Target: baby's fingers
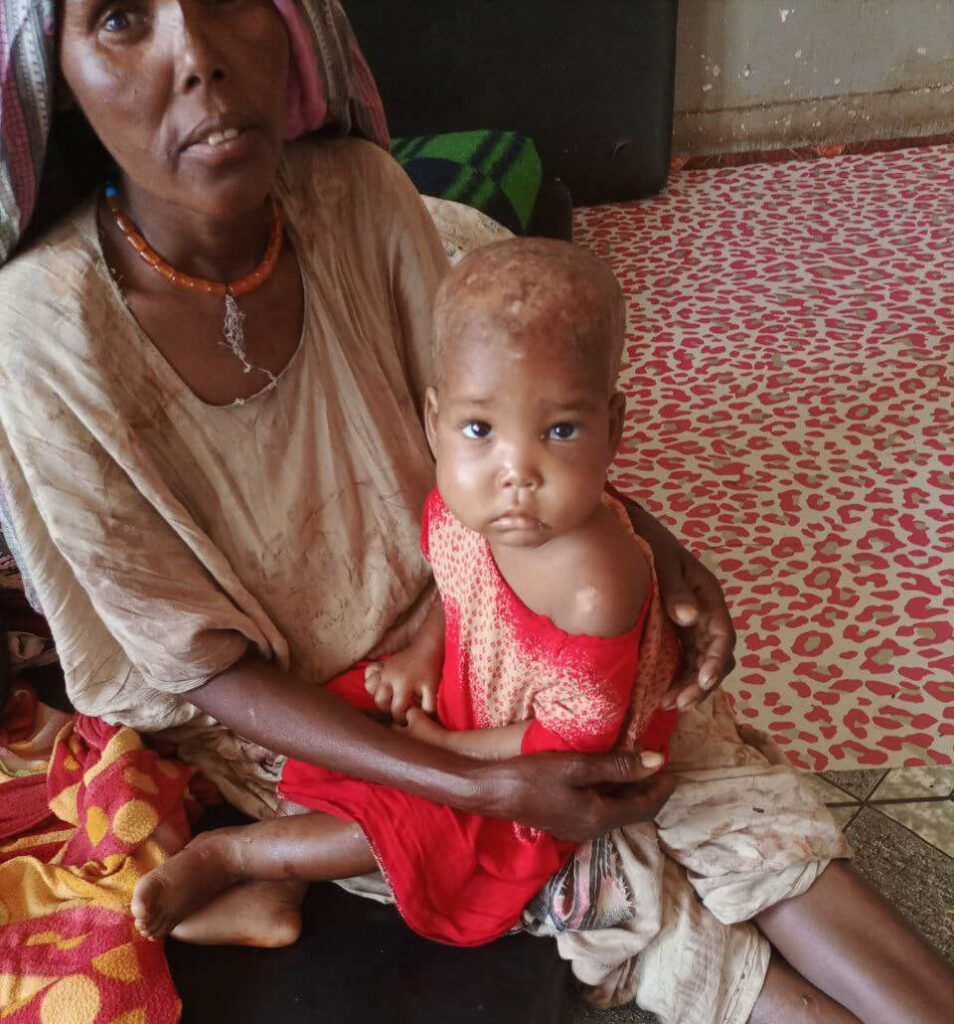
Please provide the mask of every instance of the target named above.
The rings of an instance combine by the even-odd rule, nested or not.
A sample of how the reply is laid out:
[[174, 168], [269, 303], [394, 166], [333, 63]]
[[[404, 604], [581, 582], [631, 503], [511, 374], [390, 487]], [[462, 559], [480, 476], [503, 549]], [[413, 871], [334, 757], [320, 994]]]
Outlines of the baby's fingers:
[[428, 714], [432, 714], [436, 712], [437, 708], [437, 686], [433, 683], [425, 683], [422, 687], [420, 692], [421, 706], [422, 710]]

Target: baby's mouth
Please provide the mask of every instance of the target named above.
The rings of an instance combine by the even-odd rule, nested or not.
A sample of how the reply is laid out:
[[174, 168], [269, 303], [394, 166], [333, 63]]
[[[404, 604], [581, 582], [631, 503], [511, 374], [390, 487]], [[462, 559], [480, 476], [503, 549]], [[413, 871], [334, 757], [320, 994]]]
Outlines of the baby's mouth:
[[522, 510], [512, 509], [499, 516], [494, 520], [494, 524], [497, 528], [508, 529], [540, 529], [543, 525], [539, 519]]

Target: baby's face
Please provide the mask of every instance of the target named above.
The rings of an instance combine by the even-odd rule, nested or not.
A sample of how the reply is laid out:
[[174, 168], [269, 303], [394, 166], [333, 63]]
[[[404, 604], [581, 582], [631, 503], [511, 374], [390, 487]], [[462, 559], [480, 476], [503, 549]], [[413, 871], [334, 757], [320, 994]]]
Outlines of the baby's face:
[[609, 466], [619, 441], [624, 407], [622, 395], [609, 393], [604, 374], [585, 369], [565, 346], [531, 338], [514, 339], [485, 333], [476, 338], [458, 338], [445, 354], [439, 389], [428, 389], [427, 430], [437, 462], [437, 482], [444, 501], [461, 522], [499, 545], [536, 547], [583, 524], [599, 504]]

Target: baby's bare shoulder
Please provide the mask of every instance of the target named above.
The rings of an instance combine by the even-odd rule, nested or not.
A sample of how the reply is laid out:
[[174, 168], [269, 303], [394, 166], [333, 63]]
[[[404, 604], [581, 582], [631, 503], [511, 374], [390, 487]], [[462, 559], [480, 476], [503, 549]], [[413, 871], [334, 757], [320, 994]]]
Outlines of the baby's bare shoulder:
[[651, 572], [645, 557], [617, 515], [604, 506], [587, 526], [566, 539], [565, 548], [559, 560], [561, 581], [554, 591], [559, 594], [551, 616], [555, 624], [568, 633], [608, 637], [623, 634], [635, 626], [650, 591]]

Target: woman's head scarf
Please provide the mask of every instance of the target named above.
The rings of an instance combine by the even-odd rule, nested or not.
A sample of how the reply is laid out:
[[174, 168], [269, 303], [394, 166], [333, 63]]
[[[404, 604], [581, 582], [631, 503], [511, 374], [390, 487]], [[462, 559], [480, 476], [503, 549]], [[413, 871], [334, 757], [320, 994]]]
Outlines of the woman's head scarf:
[[[56, 0], [0, 0], [0, 266], [9, 259], [47, 193], [63, 187], [70, 177], [70, 167], [63, 167], [56, 147], [51, 145], [56, 74], [55, 31]], [[325, 127], [341, 134], [357, 134], [388, 147], [388, 134], [382, 104], [373, 79], [338, 0], [272, 0], [287, 25], [291, 47], [286, 137], [293, 138]]]

